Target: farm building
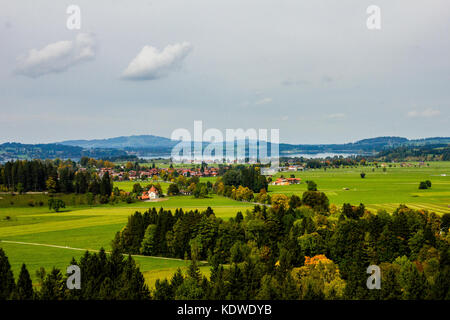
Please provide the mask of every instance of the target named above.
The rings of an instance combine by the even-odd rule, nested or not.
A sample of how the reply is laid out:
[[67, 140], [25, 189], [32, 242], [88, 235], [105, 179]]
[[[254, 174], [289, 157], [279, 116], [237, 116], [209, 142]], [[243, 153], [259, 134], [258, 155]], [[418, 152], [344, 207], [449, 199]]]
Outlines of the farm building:
[[159, 194], [157, 190], [153, 185], [149, 190], [144, 192], [141, 197], [142, 200], [152, 200], [157, 199], [159, 198]]
[[277, 179], [270, 184], [275, 185], [288, 185], [297, 184], [301, 183], [301, 179], [299, 178], [279, 178]]

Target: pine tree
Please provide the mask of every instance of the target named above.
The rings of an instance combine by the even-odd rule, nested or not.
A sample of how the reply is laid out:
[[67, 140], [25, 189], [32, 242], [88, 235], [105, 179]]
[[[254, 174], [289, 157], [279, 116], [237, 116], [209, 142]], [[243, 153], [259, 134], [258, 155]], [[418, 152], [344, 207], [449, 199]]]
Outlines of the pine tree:
[[171, 289], [171, 286], [166, 278], [163, 280], [157, 279], [155, 283], [155, 289], [153, 293], [153, 299], [158, 300], [173, 300], [175, 296], [174, 295]]
[[63, 300], [65, 297], [65, 284], [62, 273], [59, 269], [53, 268], [52, 270], [46, 277], [42, 284], [42, 287], [40, 293], [40, 298], [43, 300]]
[[108, 171], [106, 171], [103, 176], [100, 183], [100, 194], [108, 197], [111, 195], [112, 191], [112, 185]]
[[11, 268], [9, 261], [5, 253], [1, 247], [0, 250], [0, 300], [10, 299], [15, 287], [14, 277]]
[[99, 299], [106, 300], [111, 300], [115, 298], [116, 293], [113, 282], [108, 276], [107, 278], [105, 278], [101, 285], [100, 290], [98, 295], [99, 297]]
[[176, 290], [177, 290], [179, 286], [181, 286], [184, 280], [184, 277], [180, 268], [177, 268], [177, 270], [173, 276], [170, 282], [170, 286], [171, 292], [173, 298], [172, 299], [175, 297]]
[[34, 293], [30, 276], [25, 264], [22, 264], [21, 270], [19, 276], [16, 287], [14, 298], [18, 300], [32, 300], [34, 297]]
[[198, 283], [199, 283], [201, 279], [201, 275], [200, 270], [198, 266], [197, 262], [195, 258], [194, 257], [191, 261], [191, 263], [189, 264], [187, 273], [188, 277], [194, 280]]
[[119, 280], [119, 291], [118, 293], [119, 299], [130, 300], [145, 300], [150, 298], [150, 293], [146, 284], [143, 276], [138, 267], [136, 267], [135, 263], [131, 255], [129, 255], [124, 267], [123, 272]]

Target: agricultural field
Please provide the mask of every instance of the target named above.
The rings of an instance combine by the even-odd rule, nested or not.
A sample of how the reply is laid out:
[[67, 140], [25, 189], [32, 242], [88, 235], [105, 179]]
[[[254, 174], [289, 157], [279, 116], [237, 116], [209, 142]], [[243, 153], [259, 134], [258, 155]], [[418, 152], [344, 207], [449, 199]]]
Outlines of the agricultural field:
[[[139, 183], [142, 187], [144, 187], [150, 184], [157, 183], [159, 183], [164, 193], [166, 193], [169, 185], [170, 185], [170, 182], [161, 181], [143, 180], [138, 180], [134, 181], [115, 181], [114, 183], [114, 187], [118, 187], [118, 188], [127, 192], [131, 192], [135, 183]], [[201, 177], [199, 182], [203, 182], [205, 183], [208, 181], [214, 183], [216, 179], [215, 177]]]
[[[5, 251], [8, 256], [14, 272], [17, 275], [23, 262], [27, 264], [34, 282], [38, 279], [34, 272], [43, 266], [47, 271], [54, 266], [63, 269], [67, 266], [73, 257], [79, 259], [86, 250], [95, 251], [103, 248], [108, 252], [111, 248], [111, 242], [117, 232], [123, 228], [127, 221], [128, 217], [136, 211], [143, 212], [151, 207], [173, 209], [179, 208], [204, 210], [209, 206], [213, 207], [217, 216], [225, 219], [235, 216], [238, 211], [244, 212], [253, 206], [249, 203], [242, 203], [223, 197], [213, 196], [207, 199], [196, 199], [190, 196], [181, 196], [164, 198], [158, 202], [137, 202], [130, 204], [121, 203], [114, 206], [108, 204], [93, 207], [85, 206], [68, 206], [57, 213], [49, 211], [47, 205], [34, 207], [26, 205], [30, 200], [39, 197], [43, 202], [46, 195], [19, 195], [1, 194], [4, 206], [0, 208], [0, 245]], [[133, 256], [151, 288], [157, 278], [170, 277], [178, 267], [185, 269], [188, 263], [182, 260], [155, 257]], [[21, 198], [22, 207], [17, 206], [5, 207], [12, 197], [16, 200]], [[200, 269], [204, 274], [209, 275], [209, 268], [204, 264]]]
[[[4, 249], [17, 276], [22, 262], [26, 263], [34, 282], [38, 281], [35, 271], [44, 266], [47, 271], [54, 266], [64, 270], [73, 257], [79, 259], [86, 250], [96, 251], [103, 247], [107, 251], [111, 250], [111, 242], [115, 234], [123, 228], [129, 216], [136, 211], [143, 212], [151, 207], [171, 209], [182, 208], [186, 210], [195, 209], [204, 210], [209, 206], [213, 208], [216, 216], [226, 219], [235, 216], [238, 211], [244, 212], [252, 207], [251, 203], [240, 202], [214, 195], [205, 199], [196, 199], [191, 196], [164, 197], [157, 202], [144, 202], [109, 204], [94, 206], [87, 205], [82, 195], [57, 195], [68, 205], [59, 212], [50, 212], [47, 205], [48, 196], [44, 194], [13, 195], [5, 193], [0, 195], [0, 247]], [[372, 167], [360, 167], [333, 169], [318, 169], [301, 172], [279, 172], [274, 178], [283, 175], [287, 178], [292, 174], [302, 179], [302, 184], [286, 186], [269, 186], [269, 193], [295, 194], [300, 195], [306, 190], [306, 180], [315, 180], [320, 191], [325, 191], [331, 202], [339, 206], [347, 202], [355, 205], [362, 203], [375, 212], [379, 209], [385, 209], [391, 213], [401, 202], [415, 209], [423, 208], [441, 214], [450, 212], [450, 162], [430, 162], [428, 166], [395, 167], [383, 169], [378, 167], [372, 171]], [[182, 260], [154, 257], [134, 256], [150, 287], [154, 285], [155, 279], [170, 277], [178, 267], [185, 269], [188, 263]], [[135, 182], [115, 182], [114, 185], [129, 192]], [[426, 180], [432, 181], [432, 188], [425, 190], [418, 190], [419, 183]], [[204, 263], [200, 268], [207, 276], [210, 268]], [[163, 190], [167, 190], [168, 183], [161, 183]], [[363, 170], [366, 174], [364, 179], [359, 175]], [[151, 182], [142, 181], [140, 185], [144, 186]], [[201, 178], [213, 182], [215, 178]]]
[[[282, 193], [289, 196], [293, 194], [300, 195], [307, 189], [305, 181], [312, 180], [317, 183], [319, 191], [324, 191], [332, 203], [339, 205], [349, 203], [356, 205], [363, 203], [368, 208], [373, 210], [384, 209], [391, 212], [397, 208], [399, 204], [405, 204], [415, 209], [426, 209], [440, 214], [450, 212], [450, 162], [429, 162], [429, 166], [420, 167], [416, 164], [412, 164], [412, 167], [400, 167], [398, 163], [396, 167], [387, 167], [385, 172], [382, 168], [365, 167], [330, 169], [315, 169], [302, 172], [280, 172], [273, 179], [281, 176], [288, 177], [292, 174], [302, 179], [302, 183], [296, 185], [282, 186], [269, 186], [269, 193]], [[419, 183], [429, 179], [432, 183], [431, 189], [419, 190]], [[360, 172], [366, 173], [365, 178], [361, 178]]]
[[138, 183], [143, 187], [147, 186], [147, 185], [155, 183], [159, 183], [160, 184], [163, 191], [165, 194], [167, 191], [167, 189], [170, 183], [169, 182], [159, 181], [146, 180], [140, 181], [141, 180], [137, 181], [115, 181], [114, 183], [114, 187], [118, 187], [118, 188], [127, 192], [131, 192], [133, 189], [133, 185], [137, 183]]

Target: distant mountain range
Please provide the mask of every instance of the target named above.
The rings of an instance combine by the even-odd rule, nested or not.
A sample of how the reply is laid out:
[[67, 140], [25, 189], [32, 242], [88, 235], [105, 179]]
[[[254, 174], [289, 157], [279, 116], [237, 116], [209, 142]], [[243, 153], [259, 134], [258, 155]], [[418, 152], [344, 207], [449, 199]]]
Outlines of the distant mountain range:
[[150, 135], [133, 135], [131, 136], [124, 136], [112, 138], [105, 139], [83, 140], [72, 140], [64, 141], [57, 143], [59, 144], [71, 146], [77, 146], [85, 148], [113, 148], [117, 149], [134, 148], [171, 148], [179, 142], [167, 138], [158, 136]]
[[[180, 142], [163, 137], [152, 135], [134, 135], [106, 139], [84, 140], [71, 140], [48, 144], [35, 144], [5, 143], [0, 145], [0, 162], [3, 162], [14, 159], [51, 158], [65, 158], [78, 159], [83, 156], [87, 156], [95, 158], [105, 158], [124, 157], [132, 155], [140, 157], [165, 157], [169, 156], [172, 148]], [[415, 146], [434, 145], [439, 144], [446, 145], [450, 144], [450, 137], [437, 137], [411, 140], [401, 137], [378, 137], [360, 140], [352, 143], [338, 144], [292, 144], [280, 143], [279, 148], [281, 156], [292, 156], [300, 154], [340, 153], [370, 155], [374, 155], [381, 151], [392, 148], [403, 146]], [[272, 148], [269, 143], [268, 149]]]
[[[412, 140], [401, 137], [375, 137], [377, 138], [364, 139], [353, 143], [337, 144], [291, 144], [281, 143], [279, 146], [280, 154], [286, 155], [298, 153], [312, 154], [321, 153], [346, 153], [369, 154], [374, 154], [387, 148], [392, 148], [405, 145], [421, 145], [441, 143], [450, 143], [450, 137], [441, 137]], [[163, 137], [151, 135], [137, 135], [135, 136], [125, 136], [106, 139], [84, 140], [73, 140], [60, 142], [59, 144], [73, 146], [77, 146], [89, 149], [92, 148], [110, 148], [123, 150], [136, 153], [143, 156], [146, 154], [170, 153], [171, 149], [180, 142]], [[208, 143], [203, 144], [208, 145]]]

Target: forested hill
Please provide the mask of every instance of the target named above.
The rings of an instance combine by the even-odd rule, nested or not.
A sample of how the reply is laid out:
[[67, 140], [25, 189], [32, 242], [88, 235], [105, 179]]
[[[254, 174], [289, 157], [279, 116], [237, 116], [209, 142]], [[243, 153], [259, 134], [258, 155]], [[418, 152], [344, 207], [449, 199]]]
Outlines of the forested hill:
[[131, 136], [124, 136], [112, 138], [105, 139], [83, 140], [72, 140], [60, 142], [60, 144], [72, 146], [79, 146], [85, 148], [114, 148], [118, 149], [135, 148], [171, 148], [179, 142], [163, 137], [151, 135], [133, 135]]
[[77, 146], [69, 146], [58, 144], [32, 144], [10, 143], [0, 144], [0, 162], [4, 162], [17, 159], [53, 159], [58, 158], [65, 159], [69, 158], [75, 160], [85, 156], [96, 158], [108, 158], [128, 155], [125, 151], [117, 149], [110, 149], [101, 148], [87, 149]]
[[352, 143], [338, 144], [299, 145], [287, 144], [280, 144], [280, 150], [281, 154], [286, 155], [298, 153], [304, 153], [308, 154], [319, 153], [346, 153], [367, 154], [371, 154], [373, 155], [381, 151], [402, 146], [422, 146], [430, 144], [450, 144], [450, 137], [440, 137], [411, 140], [401, 137], [392, 137], [388, 136], [386, 137], [379, 137], [360, 140]]
[[[377, 137], [375, 138], [365, 139], [350, 143], [338, 144], [291, 144], [281, 143], [279, 147], [281, 154], [287, 155], [297, 153], [321, 153], [325, 152], [336, 153], [354, 153], [373, 154], [386, 149], [406, 145], [425, 145], [431, 143], [450, 143], [450, 138], [428, 138], [417, 140], [412, 140], [402, 137]], [[60, 142], [61, 144], [86, 148], [115, 148], [137, 153], [142, 156], [148, 153], [165, 155], [169, 154], [171, 149], [179, 142], [166, 138], [153, 135], [134, 135], [134, 136], [110, 138], [108, 139], [82, 140], [73, 140]]]
[[402, 146], [381, 151], [376, 157], [380, 159], [386, 161], [403, 161], [407, 160], [422, 161], [428, 161], [435, 160], [450, 161], [450, 144], [431, 144], [427, 145], [423, 145], [419, 146], [409, 145]]
[[[0, 162], [17, 159], [49, 159], [60, 158], [65, 159], [70, 158], [75, 160], [85, 156], [106, 159], [129, 156], [145, 157], [146, 156], [169, 157], [173, 146], [180, 142], [163, 137], [151, 135], [141, 135], [137, 136], [119, 137], [107, 139], [85, 140], [73, 140], [47, 144], [32, 144], [8, 143], [0, 144]], [[300, 154], [333, 153], [346, 153], [366, 155], [377, 155], [379, 152], [404, 147], [401, 152], [405, 154], [404, 150], [434, 145], [448, 146], [450, 142], [450, 137], [440, 137], [411, 140], [400, 137], [376, 137], [378, 138], [365, 139], [350, 143], [340, 144], [289, 144], [283, 143], [279, 144], [280, 155], [285, 156]]]

